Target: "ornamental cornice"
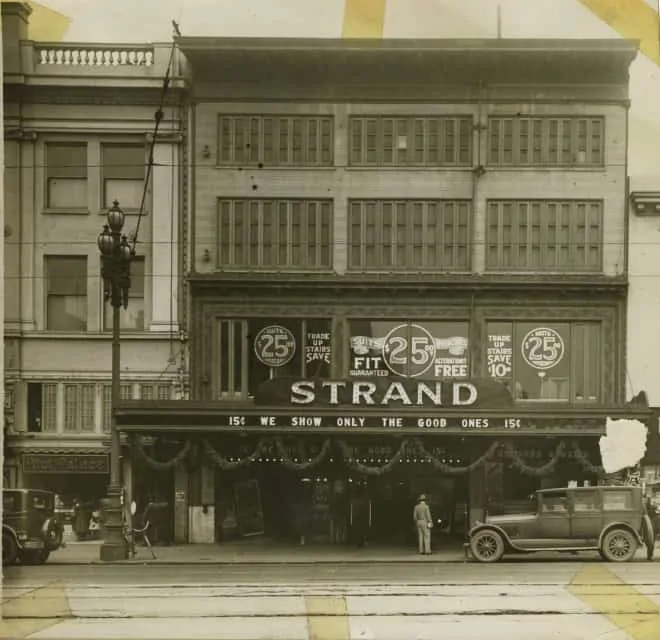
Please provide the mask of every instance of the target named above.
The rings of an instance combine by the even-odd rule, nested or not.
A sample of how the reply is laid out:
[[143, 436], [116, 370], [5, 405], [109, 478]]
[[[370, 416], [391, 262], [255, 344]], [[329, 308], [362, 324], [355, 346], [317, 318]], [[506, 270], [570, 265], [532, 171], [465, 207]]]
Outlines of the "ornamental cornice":
[[660, 216], [660, 190], [654, 191], [632, 191], [630, 195], [630, 199], [633, 213], [639, 216], [649, 217]]

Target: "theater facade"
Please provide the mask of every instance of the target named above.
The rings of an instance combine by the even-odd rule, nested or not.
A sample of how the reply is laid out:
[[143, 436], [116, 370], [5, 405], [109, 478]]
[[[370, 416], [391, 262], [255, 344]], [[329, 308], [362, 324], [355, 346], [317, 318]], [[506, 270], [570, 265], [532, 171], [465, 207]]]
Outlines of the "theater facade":
[[371, 505], [373, 542], [408, 545], [411, 509], [418, 494], [426, 493], [446, 535], [460, 535], [479, 517], [513, 508], [536, 488], [603, 478], [598, 443], [609, 419], [649, 419], [643, 396], [626, 403], [627, 224], [626, 147], [628, 68], [637, 51], [624, 41], [351, 41], [272, 40], [184, 38], [178, 42], [190, 68], [189, 210], [184, 217], [190, 392], [186, 401], [124, 401], [115, 414], [125, 442], [127, 492], [140, 503], [159, 498], [172, 506], [161, 528], [175, 542], [219, 542], [245, 537], [344, 544], [351, 539], [345, 523], [352, 498], [365, 491]]

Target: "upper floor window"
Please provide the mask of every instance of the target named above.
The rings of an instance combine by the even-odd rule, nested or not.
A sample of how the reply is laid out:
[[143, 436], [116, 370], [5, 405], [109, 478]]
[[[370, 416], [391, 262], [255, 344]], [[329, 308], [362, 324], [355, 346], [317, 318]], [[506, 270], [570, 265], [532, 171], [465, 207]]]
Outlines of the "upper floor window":
[[[143, 256], [135, 256], [131, 263], [131, 284], [128, 296], [128, 305], [126, 309], [120, 307], [120, 327], [124, 330], [143, 330], [145, 326], [144, 316], [145, 314], [145, 297], [144, 293], [145, 281], [145, 260]], [[108, 331], [112, 329], [112, 307], [109, 300], [104, 303], [104, 330]]]
[[469, 267], [469, 201], [415, 200], [390, 201], [382, 200], [351, 200], [349, 206], [349, 268], [366, 270], [375, 269], [463, 270]]
[[295, 319], [251, 318], [247, 319], [219, 319], [216, 325], [215, 352], [212, 360], [215, 386], [214, 393], [216, 399], [238, 399], [253, 396], [261, 384], [273, 378], [292, 376], [304, 378], [329, 378], [332, 359], [331, 323], [329, 319], [321, 318]]
[[96, 383], [85, 383], [83, 384], [64, 384], [64, 432], [94, 432], [96, 429]]
[[602, 269], [603, 222], [602, 201], [558, 201], [552, 200], [508, 201], [489, 201], [487, 207], [487, 248], [486, 267], [493, 270], [584, 271], [598, 271]]
[[46, 330], [78, 332], [87, 330], [87, 256], [71, 256], [52, 255], [45, 256], [46, 288]]
[[87, 182], [88, 176], [87, 143], [52, 143], [48, 142], [46, 146], [46, 207], [53, 209], [88, 209], [88, 195]]
[[333, 162], [334, 137], [333, 133], [334, 121], [332, 117], [307, 116], [221, 115], [219, 119], [218, 136], [218, 164], [288, 166], [331, 166]]
[[255, 199], [221, 199], [218, 204], [217, 247], [217, 267], [222, 268], [230, 267], [256, 269], [299, 268], [318, 269], [331, 267], [332, 209], [332, 200], [277, 200]]
[[490, 117], [488, 123], [488, 162], [492, 165], [509, 166], [599, 166], [604, 164], [604, 117]]
[[472, 117], [411, 117], [361, 116], [350, 118], [350, 142], [349, 163], [355, 166], [464, 166], [471, 164], [472, 150]]
[[601, 367], [602, 351], [601, 324], [597, 322], [504, 322], [494, 321], [487, 324], [487, 375], [508, 385], [515, 399], [521, 400], [587, 402], [598, 402], [601, 398]]
[[[102, 384], [102, 414], [101, 418], [102, 424], [102, 430], [105, 432], [111, 432], [112, 406], [112, 384]], [[134, 385], [131, 383], [122, 383], [120, 386], [120, 401], [135, 399], [134, 394]]]
[[27, 387], [27, 432], [38, 432], [53, 433], [57, 431], [57, 383], [28, 382]]
[[104, 208], [110, 208], [114, 200], [118, 200], [122, 209], [136, 210], [140, 208], [143, 193], [146, 170], [146, 153], [144, 144], [105, 144], [101, 145], [103, 181], [103, 204]]

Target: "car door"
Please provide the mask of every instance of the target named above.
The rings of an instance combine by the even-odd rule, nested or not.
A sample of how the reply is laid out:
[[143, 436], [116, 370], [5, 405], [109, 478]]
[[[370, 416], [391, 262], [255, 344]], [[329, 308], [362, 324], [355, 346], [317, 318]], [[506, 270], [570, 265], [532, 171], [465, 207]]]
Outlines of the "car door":
[[593, 488], [572, 489], [570, 496], [571, 500], [570, 508], [571, 512], [571, 538], [574, 545], [584, 547], [592, 547], [597, 545], [598, 538], [603, 527], [603, 514], [599, 491]]
[[539, 510], [536, 531], [536, 538], [529, 548], [556, 548], [570, 545], [570, 518], [568, 494], [564, 489], [555, 491], [545, 491], [539, 492]]

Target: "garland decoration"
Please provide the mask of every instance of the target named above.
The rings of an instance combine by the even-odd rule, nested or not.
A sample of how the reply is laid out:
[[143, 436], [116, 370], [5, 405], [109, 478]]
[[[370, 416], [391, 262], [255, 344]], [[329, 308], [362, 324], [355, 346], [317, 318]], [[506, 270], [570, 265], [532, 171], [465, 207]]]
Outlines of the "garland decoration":
[[203, 439], [202, 442], [204, 452], [215, 465], [224, 471], [231, 471], [245, 466], [252, 463], [261, 456], [268, 446], [268, 440], [263, 437], [257, 444], [253, 453], [243, 458], [233, 461], [229, 460], [216, 451], [208, 439]]
[[408, 448], [408, 442], [404, 440], [397, 451], [388, 462], [381, 466], [364, 465], [353, 458], [353, 453], [347, 443], [342, 439], [338, 439], [337, 442], [341, 450], [343, 458], [347, 465], [351, 470], [365, 475], [380, 476], [388, 472], [397, 464], [398, 464]]
[[182, 463], [189, 454], [191, 450], [191, 442], [187, 440], [180, 452], [169, 461], [158, 461], [145, 452], [137, 436], [132, 436], [129, 440], [129, 444], [132, 451], [140, 461], [145, 463], [151, 468], [157, 470], [169, 470]]
[[605, 474], [604, 468], [600, 465], [594, 465], [580, 447], [577, 441], [573, 441], [571, 444], [572, 454], [573, 456], [585, 472], [600, 475]]
[[329, 437], [324, 441], [320, 452], [313, 458], [305, 462], [297, 463], [290, 457], [284, 445], [282, 438], [276, 438], [274, 441], [275, 450], [281, 459], [281, 464], [287, 469], [291, 471], [304, 471], [315, 467], [325, 459], [330, 451], [331, 447], [331, 441]]
[[566, 446], [564, 441], [560, 441], [551, 459], [546, 463], [538, 467], [534, 467], [527, 464], [516, 450], [514, 446], [509, 443], [504, 444], [504, 452], [507, 457], [512, 463], [514, 467], [523, 474], [533, 476], [542, 476], [553, 472], [558, 462], [565, 454]]
[[431, 463], [432, 467], [444, 474], [450, 475], [454, 475], [466, 473], [474, 469], [494, 456], [501, 445], [498, 441], [493, 442], [486, 452], [481, 456], [468, 465], [460, 466], [449, 465], [440, 460], [426, 450], [421, 440], [417, 438], [413, 441], [414, 451], [427, 462]]

